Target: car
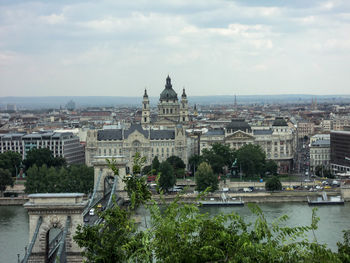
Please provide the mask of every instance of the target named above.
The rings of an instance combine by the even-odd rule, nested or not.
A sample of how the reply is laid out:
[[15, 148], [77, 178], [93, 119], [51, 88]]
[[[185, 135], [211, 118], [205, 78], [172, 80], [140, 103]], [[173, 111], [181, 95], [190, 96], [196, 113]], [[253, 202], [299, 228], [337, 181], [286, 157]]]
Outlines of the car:
[[84, 217], [84, 222], [87, 223], [89, 222], [89, 218], [88, 217]]
[[250, 188], [243, 188], [243, 192], [251, 192], [254, 191]]
[[332, 183], [332, 185], [336, 186], [340, 186], [340, 182], [336, 180], [333, 180]]
[[304, 182], [311, 182], [311, 180], [309, 179], [305, 179]]
[[89, 214], [90, 216], [94, 216], [95, 214], [95, 210], [93, 207], [91, 210], [90, 208]]
[[97, 206], [97, 208], [101, 209], [102, 208], [102, 204], [100, 202]]
[[332, 189], [332, 187], [327, 185], [323, 188], [326, 190], [329, 189], [327, 190]]
[[292, 191], [294, 189], [290, 187], [288, 187], [284, 190], [288, 191]]

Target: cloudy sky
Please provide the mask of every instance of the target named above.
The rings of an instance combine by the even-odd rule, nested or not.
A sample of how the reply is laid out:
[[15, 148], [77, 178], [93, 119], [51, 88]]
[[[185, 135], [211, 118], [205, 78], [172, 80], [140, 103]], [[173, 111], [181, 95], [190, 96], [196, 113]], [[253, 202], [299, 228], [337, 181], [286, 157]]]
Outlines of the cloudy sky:
[[171, 76], [174, 90], [179, 94], [184, 86], [188, 95], [228, 95], [281, 94], [350, 94], [350, 0], [276, 0], [272, 1], [256, 0], [170, 0], [132, 0], [70, 1], [66, 0], [34, 1], [0, 0], [0, 96], [41, 96], [56, 95], [142, 96], [145, 86], [150, 96], [158, 96], [164, 87], [167, 74]]

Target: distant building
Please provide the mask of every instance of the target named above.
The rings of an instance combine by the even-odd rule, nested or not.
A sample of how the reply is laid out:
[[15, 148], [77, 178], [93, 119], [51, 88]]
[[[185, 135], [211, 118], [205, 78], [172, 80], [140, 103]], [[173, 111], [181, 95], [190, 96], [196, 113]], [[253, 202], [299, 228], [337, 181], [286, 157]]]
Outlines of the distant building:
[[75, 102], [72, 100], [71, 100], [66, 104], [66, 108], [70, 111], [71, 111], [75, 110], [76, 106]]
[[350, 131], [332, 131], [330, 136], [331, 158], [331, 165], [332, 173], [336, 174], [337, 173], [341, 173], [350, 172]]
[[17, 109], [16, 104], [7, 104], [6, 106], [6, 110], [9, 111], [16, 111]]
[[78, 137], [74, 135], [70, 132], [58, 133], [60, 132], [46, 132], [42, 133], [36, 133], [28, 134], [20, 133], [0, 134], [0, 153], [8, 151], [12, 151], [20, 153], [22, 155], [22, 159], [25, 159], [27, 152], [32, 149], [46, 148], [50, 149], [54, 157], [64, 157], [68, 164], [80, 163], [84, 163], [85, 159], [84, 152], [84, 147], [80, 143]]
[[310, 173], [314, 173], [317, 166], [329, 167], [330, 161], [330, 140], [328, 139], [321, 139], [313, 141], [312, 140], [310, 147]]
[[87, 135], [86, 150], [86, 164], [91, 167], [96, 157], [117, 157], [124, 156], [131, 171], [132, 167], [133, 157], [137, 151], [143, 156], [146, 157], [146, 165], [150, 164], [155, 156], [157, 156], [160, 162], [165, 160], [172, 155], [178, 156], [187, 164], [189, 158], [192, 153], [189, 149], [185, 129], [180, 125], [172, 129], [159, 130], [150, 128], [144, 130], [140, 124], [133, 124], [128, 128], [101, 130], [90, 130]]
[[315, 132], [315, 124], [313, 122], [303, 121], [299, 121], [297, 125], [298, 138], [300, 139], [306, 137], [304, 136], [308, 137], [312, 136]]
[[222, 129], [212, 129], [205, 133], [200, 138], [200, 152], [204, 149], [210, 149], [212, 144], [216, 143], [220, 143], [228, 145], [233, 149], [238, 149], [247, 144], [258, 144], [265, 152], [267, 158], [275, 161], [278, 165], [280, 173], [288, 173], [292, 169], [296, 146], [295, 139], [295, 133], [293, 129], [289, 127], [284, 118], [276, 117], [271, 127], [256, 127], [252, 128], [244, 119], [235, 118]]

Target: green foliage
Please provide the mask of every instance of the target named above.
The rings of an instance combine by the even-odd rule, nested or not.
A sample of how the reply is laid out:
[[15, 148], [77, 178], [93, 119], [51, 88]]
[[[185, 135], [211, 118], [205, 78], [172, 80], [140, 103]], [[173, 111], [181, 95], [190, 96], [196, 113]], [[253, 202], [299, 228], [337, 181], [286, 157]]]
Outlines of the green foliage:
[[157, 174], [159, 171], [160, 163], [157, 156], [155, 156], [152, 162], [152, 170], [155, 169]]
[[168, 192], [169, 189], [175, 185], [176, 181], [176, 176], [175, 178], [173, 167], [166, 161], [165, 161], [161, 163], [159, 168], [160, 174], [159, 181], [159, 186], [163, 191]]
[[197, 171], [195, 175], [196, 186], [196, 190], [201, 191], [203, 191], [209, 187], [210, 187], [210, 191], [214, 192], [214, 191], [218, 189], [218, 179], [217, 175], [214, 174], [212, 169], [208, 163], [204, 162], [199, 165], [199, 166]]
[[195, 262], [252, 262], [287, 262], [291, 263], [304, 262], [341, 262], [339, 255], [316, 242], [309, 242], [306, 238], [306, 233], [317, 228], [317, 218], [313, 211], [312, 222], [310, 226], [285, 227], [288, 216], [283, 216], [268, 224], [260, 208], [256, 206], [250, 206], [251, 211], [255, 214], [256, 219], [253, 224], [247, 223], [236, 213], [212, 215], [201, 213], [197, 205], [180, 203], [178, 196], [173, 202], [167, 205], [162, 203], [162, 208], [154, 203], [149, 206], [151, 226], [147, 230], [137, 229], [129, 213], [116, 206], [102, 213], [103, 224], [95, 226], [79, 226], [74, 239], [78, 245], [84, 248], [84, 255], [89, 262]]
[[333, 176], [329, 167], [326, 167], [322, 165], [319, 165], [315, 167], [315, 174], [320, 177], [334, 178], [334, 174]]
[[277, 175], [277, 171], [278, 167], [277, 163], [273, 160], [266, 160], [265, 165], [265, 174], [273, 175]]
[[20, 154], [16, 152], [10, 151], [6, 151], [8, 152], [1, 153], [0, 156], [0, 168], [6, 169], [10, 171], [12, 177], [16, 177], [17, 176], [16, 172], [18, 173], [20, 170], [21, 163], [22, 159]]
[[193, 171], [197, 170], [198, 167], [201, 162], [203, 162], [203, 160], [202, 156], [195, 154], [191, 156], [188, 161], [191, 168], [191, 171]]
[[[228, 262], [235, 263], [272, 262], [276, 263], [319, 262], [331, 263], [349, 262], [349, 232], [344, 235], [345, 244], [338, 244], [339, 254], [333, 252], [324, 245], [318, 244], [316, 238], [312, 243], [306, 239], [307, 232], [314, 232], [317, 228], [318, 219], [313, 209], [311, 226], [285, 227], [288, 216], [283, 216], [269, 223], [259, 207], [253, 205], [249, 206], [256, 219], [253, 224], [247, 223], [236, 213], [212, 215], [202, 213], [196, 204], [189, 204], [181, 203], [179, 194], [171, 204], [163, 203], [159, 205], [153, 202], [146, 206], [150, 212], [150, 225], [148, 229], [138, 228], [132, 217], [134, 211], [121, 208], [117, 205], [99, 214], [103, 220], [101, 224], [92, 226], [86, 225], [78, 227], [74, 239], [81, 248], [88, 262], [195, 262]], [[131, 194], [138, 198], [143, 199], [142, 194], [134, 193], [141, 190], [137, 187], [130, 187]], [[166, 168], [173, 169], [169, 163], [163, 162], [160, 169]], [[118, 176], [118, 170], [114, 163], [110, 163], [112, 169]], [[200, 165], [208, 170], [209, 165], [204, 163]]]
[[146, 157], [141, 157], [141, 154], [138, 152], [136, 152], [133, 160], [133, 174], [140, 174], [141, 172], [141, 170], [144, 165], [146, 161]]
[[348, 231], [343, 231], [344, 234], [343, 235], [344, 243], [338, 242], [337, 243], [339, 256], [341, 260], [341, 262], [346, 263], [350, 263], [350, 230], [346, 230]]
[[82, 255], [88, 259], [88, 262], [127, 262], [131, 255], [140, 248], [142, 244], [141, 241], [142, 234], [136, 234], [136, 226], [133, 220], [131, 220], [129, 212], [122, 209], [116, 204], [113, 209], [109, 209], [100, 214], [100, 216], [104, 221], [100, 225], [88, 226], [78, 226], [75, 236], [73, 238], [78, 245], [85, 248], [82, 252]]
[[274, 176], [270, 178], [266, 181], [265, 185], [265, 189], [268, 191], [278, 191], [282, 190], [282, 185], [278, 177], [276, 176]]
[[[147, 181], [146, 183], [146, 178], [136, 174], [132, 174], [131, 176], [123, 177], [121, 178], [125, 185], [124, 189], [127, 193], [131, 201], [131, 206], [129, 207], [133, 210], [137, 209], [140, 205], [144, 204], [151, 199], [151, 193], [148, 188]], [[108, 167], [114, 172], [115, 178], [120, 177], [118, 168], [114, 159], [110, 160], [107, 159]], [[133, 166], [136, 167], [137, 165], [141, 167], [145, 159], [138, 153], [134, 155], [138, 158], [134, 158], [134, 162]]]
[[66, 165], [66, 161], [64, 158], [60, 157], [53, 157], [53, 155], [49, 148], [43, 148], [39, 149], [33, 148], [27, 152], [26, 157], [23, 163], [25, 166], [26, 170], [27, 170], [34, 165], [38, 167], [45, 165], [48, 167], [62, 167]]
[[148, 166], [144, 166], [142, 169], [142, 173], [143, 175], [147, 175], [151, 174], [152, 170], [151, 172], [151, 165], [146, 165]]
[[230, 148], [229, 145], [226, 145], [218, 143], [214, 143], [211, 148], [212, 149], [203, 149], [202, 153], [202, 157], [203, 161], [207, 162], [212, 168], [215, 174], [221, 174], [225, 171], [222, 169], [226, 166], [227, 167], [231, 167], [232, 163], [234, 162], [235, 156], [235, 151]]
[[248, 176], [258, 175], [263, 176], [265, 173], [265, 154], [264, 152], [259, 145], [247, 144], [237, 150], [237, 158], [243, 173], [247, 175]]
[[27, 178], [25, 184], [25, 193], [49, 193], [72, 192], [78, 192], [87, 193], [91, 192], [93, 188], [94, 178], [94, 172], [92, 167], [88, 167], [84, 165], [72, 165], [68, 168], [63, 167], [59, 168], [51, 167], [47, 167], [45, 164], [38, 168], [35, 163], [32, 167], [27, 170]]
[[0, 188], [1, 198], [3, 195], [3, 191], [5, 191], [7, 186], [13, 186], [14, 182], [13, 183], [13, 178], [12, 178], [10, 170], [6, 169], [0, 168]]
[[177, 156], [169, 156], [166, 161], [172, 165], [174, 172], [174, 173], [177, 178], [183, 178], [184, 174], [185, 174], [185, 170], [186, 166], [182, 159]]

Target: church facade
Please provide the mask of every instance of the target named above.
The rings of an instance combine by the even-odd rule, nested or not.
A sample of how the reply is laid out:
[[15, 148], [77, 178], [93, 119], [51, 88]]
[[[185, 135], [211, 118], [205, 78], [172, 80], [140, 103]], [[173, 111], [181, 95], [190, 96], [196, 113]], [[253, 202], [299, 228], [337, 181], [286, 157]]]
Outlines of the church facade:
[[142, 107], [142, 114], [141, 123], [143, 127], [148, 127], [152, 125], [170, 127], [174, 127], [178, 124], [186, 125], [189, 121], [189, 113], [187, 96], [184, 88], [181, 97], [181, 101], [179, 101], [177, 94], [172, 87], [171, 78], [168, 76], [166, 79], [165, 89], [161, 92], [160, 97], [158, 104], [157, 111], [157, 120], [154, 122], [151, 121], [150, 105], [149, 100], [146, 88], [143, 96]]
[[145, 89], [142, 104], [142, 110], [141, 123], [135, 123], [127, 127], [120, 129], [92, 130], [88, 131], [86, 143], [86, 164], [91, 167], [95, 160], [101, 158], [117, 158], [121, 157], [126, 160], [127, 167], [132, 168], [133, 157], [137, 151], [146, 158], [146, 165], [150, 164], [156, 155], [160, 162], [173, 155], [180, 157], [187, 166], [188, 159], [193, 153], [194, 150], [190, 147], [188, 142], [189, 138], [186, 135], [185, 127], [189, 120], [188, 104], [187, 97], [184, 88], [180, 102], [176, 93], [173, 89], [169, 75], [166, 79], [165, 89], [161, 92], [157, 110], [158, 113], [156, 121], [152, 121], [149, 97]]

